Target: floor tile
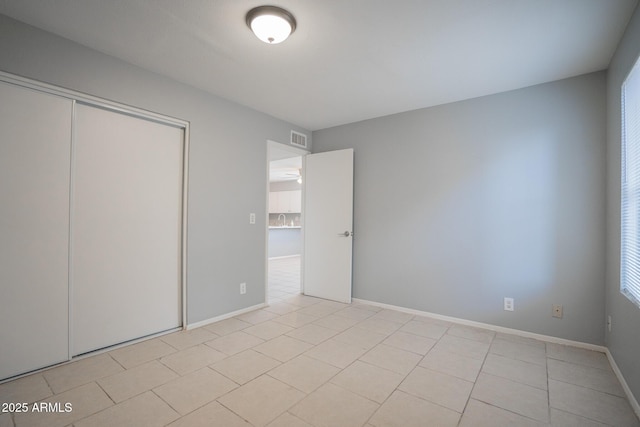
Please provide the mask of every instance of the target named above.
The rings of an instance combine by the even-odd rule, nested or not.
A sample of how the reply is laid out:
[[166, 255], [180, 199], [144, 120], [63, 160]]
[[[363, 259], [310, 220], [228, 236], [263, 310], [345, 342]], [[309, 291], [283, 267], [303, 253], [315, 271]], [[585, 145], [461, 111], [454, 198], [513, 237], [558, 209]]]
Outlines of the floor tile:
[[205, 343], [208, 346], [212, 348], [228, 355], [233, 355], [251, 348], [264, 342], [264, 340], [253, 335], [241, 331], [237, 331]]
[[543, 390], [495, 376], [481, 373], [476, 382], [471, 397], [482, 402], [501, 408], [544, 423], [548, 423], [549, 419], [548, 413], [549, 411], [547, 392]]
[[606, 356], [604, 353], [589, 350], [575, 347], [551, 343], [547, 343], [547, 357], [572, 363], [584, 365], [607, 370], [611, 369], [610, 365]]
[[204, 328], [220, 336], [228, 335], [229, 334], [246, 328], [253, 325], [251, 323], [243, 321], [239, 319], [233, 318], [223, 320], [219, 321], [206, 326]]
[[250, 323], [254, 325], [273, 319], [279, 316], [277, 314], [260, 309], [261, 310], [257, 310], [237, 316], [236, 315], [236, 319], [244, 321]]
[[[264, 425], [276, 427], [356, 426], [360, 427], [453, 425], [468, 426], [560, 426], [565, 427], [640, 426], [604, 353], [546, 342], [514, 334], [498, 333], [426, 316], [418, 316], [357, 301], [349, 305], [299, 294], [299, 276], [287, 272], [284, 259], [278, 280], [269, 283], [269, 307], [187, 331], [165, 335], [63, 365], [0, 385], [0, 401], [36, 401], [44, 399], [46, 404], [72, 403], [73, 413], [54, 414], [16, 414], [15, 419], [19, 426], [60, 426], [130, 425], [130, 419], [140, 425], [252, 427]], [[0, 414], [0, 427], [15, 427], [12, 414]]]
[[320, 360], [337, 367], [343, 369], [364, 354], [367, 350], [360, 348], [360, 347], [330, 339], [309, 350], [304, 354], [310, 357]]
[[338, 311], [349, 307], [350, 305], [349, 303], [345, 303], [331, 300], [323, 299], [322, 298], [319, 304], [320, 305], [332, 308]]
[[320, 326], [311, 323], [305, 325], [286, 333], [286, 335], [314, 345], [316, 345], [336, 335], [338, 332], [334, 330]]
[[46, 380], [54, 393], [59, 393], [113, 374], [124, 371], [124, 369], [112, 358], [107, 354], [99, 354], [48, 370], [43, 373]]
[[280, 302], [278, 303], [272, 304], [264, 309], [264, 310], [280, 315], [286, 314], [300, 309], [300, 307], [295, 305], [284, 302]]
[[397, 331], [384, 340], [383, 344], [389, 345], [398, 348], [422, 355], [424, 355], [434, 346], [437, 341], [433, 339], [420, 336], [400, 331]]
[[253, 350], [262, 353], [281, 362], [285, 362], [297, 356], [314, 346], [300, 340], [283, 335], [254, 347]]
[[220, 374], [209, 368], [204, 368], [182, 377], [180, 377], [152, 390], [179, 413], [184, 415], [212, 401], [237, 387], [237, 384]]
[[288, 412], [285, 412], [268, 425], [268, 427], [314, 427], [299, 418], [296, 417]]
[[155, 394], [151, 392], [147, 392], [143, 394], [113, 406], [80, 421], [74, 423], [74, 427], [119, 427], [127, 425], [135, 426], [156, 427], [161, 427], [178, 418], [179, 414], [171, 408]]
[[356, 361], [331, 379], [331, 383], [335, 384], [345, 389], [379, 403], [383, 403], [404, 379], [404, 375], [362, 362]]
[[358, 309], [361, 309], [370, 311], [374, 313], [376, 313], [383, 310], [383, 308], [364, 302], [354, 301], [352, 299], [352, 306]]
[[495, 332], [493, 331], [462, 325], [453, 325], [448, 329], [447, 334], [453, 335], [459, 337], [490, 344], [495, 336]]
[[609, 427], [608, 425], [584, 418], [577, 415], [558, 410], [552, 407], [550, 411], [551, 425], [553, 427]]
[[337, 335], [333, 339], [340, 342], [357, 346], [363, 349], [369, 350], [377, 345], [385, 339], [388, 335], [364, 329], [356, 328], [351, 328]]
[[343, 331], [348, 329], [361, 321], [356, 319], [340, 316], [332, 314], [321, 318], [313, 323], [314, 324], [338, 331]]
[[415, 321], [416, 321], [438, 325], [448, 328], [454, 325], [454, 323], [434, 317], [433, 317], [426, 315], [415, 315], [413, 319]]
[[328, 383], [310, 394], [289, 410], [294, 415], [312, 425], [316, 427], [340, 427], [359, 426], [363, 425], [378, 408], [377, 404], [356, 394], [335, 385]]
[[244, 384], [248, 382], [279, 365], [279, 361], [253, 350], [247, 350], [216, 363], [210, 366], [215, 370], [239, 384]]
[[338, 368], [316, 359], [301, 355], [269, 371], [269, 375], [306, 393], [310, 393], [328, 381], [340, 371]]
[[495, 337], [496, 340], [501, 340], [519, 344], [523, 344], [539, 348], [546, 350], [546, 342], [531, 338], [513, 334], [502, 333], [498, 332]]
[[168, 427], [251, 427], [250, 424], [216, 401], [214, 401], [196, 410], [168, 425]]
[[463, 338], [460, 338], [446, 333], [438, 342], [434, 347], [434, 349], [442, 350], [481, 360], [484, 360], [489, 348], [489, 344]]
[[404, 324], [408, 322], [413, 319], [414, 315], [412, 314], [402, 312], [394, 310], [384, 309], [375, 314], [374, 318], [382, 319]]
[[338, 311], [334, 313], [335, 315], [345, 317], [351, 318], [356, 320], [361, 321], [374, 315], [375, 313], [369, 310], [362, 309], [357, 306], [352, 305], [348, 307]]
[[558, 360], [549, 359], [548, 364], [549, 378], [611, 394], [625, 398], [626, 396], [622, 387], [612, 370], [606, 370], [583, 365], [574, 364]]
[[500, 408], [474, 399], [470, 399], [460, 422], [460, 427], [510, 427], [514, 426], [523, 427], [544, 427], [549, 425]]
[[284, 298], [284, 302], [302, 307], [305, 307], [316, 304], [321, 302], [321, 300], [317, 298], [312, 297], [300, 294]]
[[419, 398], [401, 391], [395, 391], [390, 397], [369, 420], [369, 424], [376, 427], [415, 427], [436, 426], [440, 427], [457, 426], [460, 417], [459, 413]]
[[301, 313], [297, 311], [279, 317], [273, 320], [276, 322], [295, 328], [297, 328], [307, 324], [315, 321], [319, 319], [319, 317]]
[[475, 382], [482, 366], [482, 360], [476, 359], [439, 349], [433, 349], [420, 361], [419, 365], [425, 368], [443, 373], [472, 382]]
[[509, 358], [489, 353], [481, 370], [485, 373], [504, 378], [532, 386], [540, 389], [547, 390], [547, 370], [542, 366], [514, 359]]
[[550, 379], [549, 382], [549, 399], [551, 407], [596, 421], [611, 425], [620, 426], [632, 426], [636, 427], [639, 425], [638, 420], [634, 414], [627, 400], [620, 397]]
[[400, 329], [400, 331], [433, 339], [440, 339], [446, 332], [448, 328], [444, 326], [437, 324], [429, 322], [425, 322], [416, 320], [412, 320], [403, 325]]
[[175, 352], [178, 350], [158, 338], [153, 339], [115, 349], [109, 353], [113, 358], [125, 368], [128, 369], [133, 367]]
[[374, 316], [369, 318], [362, 321], [355, 326], [358, 328], [365, 329], [379, 333], [384, 334], [388, 336], [397, 330], [402, 327], [402, 323], [395, 322], [383, 319], [377, 318]]
[[492, 343], [489, 350], [490, 353], [543, 366], [546, 366], [547, 359], [545, 347], [534, 346], [520, 342], [506, 340], [501, 337], [496, 337]]
[[294, 329], [289, 326], [277, 322], [271, 321], [267, 321], [262, 323], [252, 326], [243, 330], [243, 332], [253, 335], [264, 340], [270, 340], [276, 337], [284, 334]]
[[312, 305], [300, 309], [297, 313], [318, 317], [319, 318], [327, 316], [332, 314], [339, 310], [338, 308], [320, 303]]
[[43, 400], [58, 405], [63, 409], [67, 403], [71, 405], [70, 412], [47, 413], [43, 412], [34, 412], [30, 406], [30, 412], [15, 414], [14, 420], [17, 427], [57, 427], [66, 426], [90, 415], [114, 405], [112, 401], [96, 383], [92, 382]]
[[7, 402], [15, 403], [19, 402], [30, 403], [43, 399], [52, 395], [53, 394], [42, 374], [35, 374], [12, 381], [0, 385], [0, 403]]
[[218, 335], [204, 328], [196, 328], [191, 330], [185, 330], [176, 332], [162, 336], [160, 339], [178, 350], [181, 350], [209, 341], [218, 337]]
[[244, 385], [222, 397], [218, 401], [238, 415], [247, 420], [254, 426], [265, 426], [289, 409], [304, 397], [304, 393], [267, 375], [263, 375]]
[[227, 357], [227, 355], [212, 348], [206, 345], [201, 344], [164, 357], [160, 359], [160, 362], [180, 375], [184, 375], [188, 373], [202, 368], [223, 359]]
[[379, 344], [360, 358], [361, 361], [404, 375], [408, 374], [421, 360], [422, 356], [417, 354], [382, 344]]
[[98, 383], [114, 402], [118, 403], [154, 388], [178, 377], [175, 372], [155, 360], [145, 364], [137, 366], [131, 369], [109, 376], [98, 381]]
[[462, 413], [474, 383], [445, 374], [420, 367], [416, 367], [405, 379], [397, 389], [453, 410], [457, 412]]

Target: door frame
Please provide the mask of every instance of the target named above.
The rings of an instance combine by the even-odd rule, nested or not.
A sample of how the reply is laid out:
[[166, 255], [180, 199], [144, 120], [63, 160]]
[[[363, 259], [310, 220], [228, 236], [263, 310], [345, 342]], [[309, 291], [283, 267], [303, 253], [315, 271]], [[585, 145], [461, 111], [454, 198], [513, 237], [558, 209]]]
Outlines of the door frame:
[[[265, 184], [266, 188], [265, 205], [265, 263], [264, 272], [265, 282], [264, 286], [265, 292], [264, 302], [267, 306], [269, 303], [268, 293], [269, 289], [268, 283], [269, 277], [269, 204], [270, 180], [270, 166], [272, 147], [276, 147], [282, 150], [287, 151], [293, 154], [291, 157], [295, 157], [299, 156], [303, 157], [311, 153], [310, 151], [273, 140], [267, 138], [266, 163], [266, 175]], [[304, 231], [304, 212], [301, 212], [301, 239], [303, 239]], [[304, 286], [302, 281], [303, 275], [301, 270], [300, 279], [300, 291], [303, 292]], [[301, 188], [302, 200], [302, 205], [304, 205], [304, 180]], [[301, 246], [301, 269], [303, 264], [304, 256], [304, 248]], [[303, 165], [302, 175], [304, 178], [304, 167]]]

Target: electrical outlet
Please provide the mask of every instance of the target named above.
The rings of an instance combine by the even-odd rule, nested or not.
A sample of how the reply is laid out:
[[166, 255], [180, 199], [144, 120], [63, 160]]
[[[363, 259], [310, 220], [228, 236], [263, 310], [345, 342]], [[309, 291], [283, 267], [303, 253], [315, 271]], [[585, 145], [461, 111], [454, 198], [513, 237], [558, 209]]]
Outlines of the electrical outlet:
[[255, 224], [256, 222], [256, 214], [254, 213], [250, 213], [249, 218], [249, 223], [251, 224]]
[[504, 310], [507, 311], [514, 311], [514, 299], [505, 297], [504, 300]]
[[563, 316], [563, 306], [558, 304], [553, 304], [552, 307], [552, 313], [553, 317], [558, 318], [562, 318]]
[[608, 331], [611, 332], [612, 330], [612, 317], [609, 315], [607, 319], [607, 323]]
[[244, 282], [242, 283], [240, 283], [240, 294], [246, 294], [246, 283]]

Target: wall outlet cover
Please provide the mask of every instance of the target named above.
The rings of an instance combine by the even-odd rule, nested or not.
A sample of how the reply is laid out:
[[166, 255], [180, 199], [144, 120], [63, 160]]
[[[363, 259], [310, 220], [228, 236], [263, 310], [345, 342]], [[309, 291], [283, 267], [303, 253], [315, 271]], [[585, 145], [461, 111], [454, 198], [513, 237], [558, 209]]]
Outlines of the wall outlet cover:
[[558, 318], [562, 318], [563, 316], [563, 306], [559, 304], [553, 304], [552, 309], [552, 313], [553, 317]]
[[246, 283], [244, 282], [242, 283], [240, 283], [240, 294], [246, 294]]
[[514, 299], [505, 297], [504, 300], [504, 310], [507, 311], [514, 311]]

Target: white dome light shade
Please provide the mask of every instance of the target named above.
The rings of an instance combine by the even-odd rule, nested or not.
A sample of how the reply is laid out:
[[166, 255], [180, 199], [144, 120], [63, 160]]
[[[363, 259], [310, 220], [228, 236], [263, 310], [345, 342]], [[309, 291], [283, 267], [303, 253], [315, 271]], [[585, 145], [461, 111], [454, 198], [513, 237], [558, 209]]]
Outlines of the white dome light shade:
[[258, 38], [266, 43], [275, 44], [282, 42], [295, 30], [296, 24], [295, 19], [290, 13], [283, 9], [273, 6], [260, 6], [249, 11], [246, 16], [246, 20], [247, 24]]

